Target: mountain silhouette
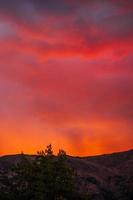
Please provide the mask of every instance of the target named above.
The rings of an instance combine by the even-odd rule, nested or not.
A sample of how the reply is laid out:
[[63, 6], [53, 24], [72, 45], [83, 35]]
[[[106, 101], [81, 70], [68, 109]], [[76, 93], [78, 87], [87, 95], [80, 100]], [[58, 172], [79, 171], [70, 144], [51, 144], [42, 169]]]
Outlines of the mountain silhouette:
[[[78, 178], [77, 180], [77, 184], [79, 187], [81, 191], [89, 193], [92, 200], [133, 200], [133, 150], [129, 150], [129, 151], [122, 152], [95, 156], [83, 157], [77, 157], [67, 156], [67, 164], [69, 165], [77, 171]], [[20, 160], [20, 156], [19, 154], [17, 155], [9, 155], [0, 157], [0, 171], [10, 168], [12, 165], [18, 163]], [[34, 159], [36, 155], [25, 155], [30, 159]]]

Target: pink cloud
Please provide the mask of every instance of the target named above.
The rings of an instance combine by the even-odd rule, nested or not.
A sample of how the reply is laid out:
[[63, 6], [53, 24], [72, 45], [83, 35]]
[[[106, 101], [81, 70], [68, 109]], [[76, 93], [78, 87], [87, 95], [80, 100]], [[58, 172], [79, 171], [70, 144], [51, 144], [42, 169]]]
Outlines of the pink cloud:
[[[1, 121], [4, 125], [1, 129], [1, 133], [2, 149], [0, 152], [9, 153], [17, 151], [24, 145], [24, 150], [31, 152], [35, 151], [35, 147], [39, 148], [43, 148], [43, 139], [46, 144], [52, 141], [56, 144], [56, 149], [63, 144], [68, 153], [83, 155], [108, 152], [131, 148], [132, 132], [132, 108], [133, 97], [132, 92], [133, 86], [132, 53], [133, 47], [132, 11], [131, 13], [132, 2], [129, 1], [131, 7], [124, 1], [108, 1], [103, 4], [97, 0], [90, 4], [88, 1], [57, 1], [57, 5], [49, 3], [45, 1], [19, 1], [13, 0], [13, 4], [7, 0], [8, 4], [3, 1], [0, 2], [0, 16], [2, 17], [0, 29], [0, 92], [1, 106], [0, 104]], [[35, 146], [32, 145], [30, 141], [33, 133]], [[10, 141], [10, 137], [14, 138], [14, 148]], [[6, 139], [8, 142], [8, 147], [6, 151], [5, 143]], [[23, 143], [27, 137], [27, 143]], [[119, 147], [115, 146], [119, 143]]]

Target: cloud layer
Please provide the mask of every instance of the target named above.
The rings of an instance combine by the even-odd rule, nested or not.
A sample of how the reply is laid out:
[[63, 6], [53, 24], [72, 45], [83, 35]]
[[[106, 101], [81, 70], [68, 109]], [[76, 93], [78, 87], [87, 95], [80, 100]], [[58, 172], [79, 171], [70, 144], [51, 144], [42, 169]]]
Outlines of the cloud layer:
[[92, 1], [84, 0], [59, 0], [55, 1], [35, 0], [0, 0], [0, 7], [0, 97], [1, 101], [0, 110], [0, 120], [1, 124], [0, 133], [0, 154], [13, 153], [20, 152], [21, 150], [32, 153], [49, 143], [53, 143], [56, 151], [60, 147], [65, 149], [69, 154], [76, 155], [81, 155], [96, 154], [121, 150], [131, 148], [133, 141], [132, 126], [133, 114], [133, 60], [132, 56], [133, 48], [133, 2], [129, 0], [112, 1], [96, 0]]

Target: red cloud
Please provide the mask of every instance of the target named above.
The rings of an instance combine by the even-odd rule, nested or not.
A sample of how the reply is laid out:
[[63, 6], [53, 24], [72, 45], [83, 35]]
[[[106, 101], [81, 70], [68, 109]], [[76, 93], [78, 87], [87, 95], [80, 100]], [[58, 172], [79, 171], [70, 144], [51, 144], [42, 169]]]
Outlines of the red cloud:
[[[133, 97], [132, 93], [133, 85], [133, 72], [132, 67], [133, 61], [132, 56], [133, 44], [132, 14], [129, 5], [123, 1], [108, 1], [102, 4], [97, 1], [90, 3], [87, 1], [57, 1], [58, 6], [52, 5], [45, 1], [20, 1], [20, 2], [13, 0], [15, 7], [4, 3], [4, 1], [0, 2], [1, 8], [2, 24], [6, 23], [5, 30], [1, 29], [0, 40], [1, 44], [0, 49], [0, 95], [1, 103], [0, 108], [2, 124], [0, 138], [2, 142], [2, 148], [1, 153], [11, 153], [21, 150], [33, 152], [39, 148], [43, 148], [43, 143], [56, 143], [56, 149], [63, 144], [69, 154], [76, 154], [83, 155], [108, 152], [131, 148], [132, 132], [132, 107]], [[26, 15], [22, 14], [26, 8]], [[13, 137], [13, 144], [9, 143]], [[30, 142], [33, 135], [33, 143]], [[5, 146], [7, 140], [8, 147]]]

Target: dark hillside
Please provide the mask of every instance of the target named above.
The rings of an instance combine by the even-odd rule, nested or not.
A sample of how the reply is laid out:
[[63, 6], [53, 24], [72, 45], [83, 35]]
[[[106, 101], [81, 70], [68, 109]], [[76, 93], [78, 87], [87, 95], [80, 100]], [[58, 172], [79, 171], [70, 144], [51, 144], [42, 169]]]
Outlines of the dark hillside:
[[[89, 192], [90, 195], [92, 200], [133, 200], [133, 150], [128, 151], [124, 152], [110, 154], [106, 155], [87, 157], [82, 158], [78, 157], [74, 157], [68, 156], [68, 163], [72, 168], [76, 169], [78, 176], [77, 184], [80, 186], [80, 190], [82, 191]], [[0, 168], [1, 170], [7, 168], [13, 164], [19, 162], [20, 158], [20, 155], [11, 155], [13, 156], [8, 156], [0, 157]], [[26, 155], [30, 159], [34, 159], [35, 156]]]

